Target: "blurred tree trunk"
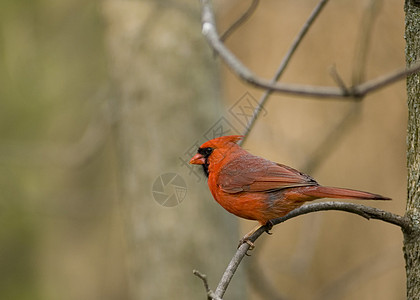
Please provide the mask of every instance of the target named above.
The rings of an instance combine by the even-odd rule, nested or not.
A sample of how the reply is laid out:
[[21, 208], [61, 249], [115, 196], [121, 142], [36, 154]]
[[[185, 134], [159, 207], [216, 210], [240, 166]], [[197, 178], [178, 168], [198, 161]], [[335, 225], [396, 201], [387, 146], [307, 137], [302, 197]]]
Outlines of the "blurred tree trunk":
[[[408, 120], [407, 153], [408, 179], [408, 194], [406, 214], [410, 219], [414, 230], [409, 233], [405, 233], [404, 250], [406, 262], [407, 284], [407, 299], [420, 299], [420, 201], [420, 184], [419, 180], [420, 176], [420, 80], [420, 74], [417, 73], [408, 77], [407, 82], [408, 106]], [[412, 0], [406, 0], [405, 4], [406, 20], [406, 28], [405, 32], [406, 44], [406, 61], [407, 67], [420, 60], [420, 41], [419, 37], [420, 27], [420, 2]]]
[[[215, 102], [220, 96], [212, 54], [201, 35], [198, 2], [184, 1], [104, 1], [103, 9], [107, 26], [106, 39], [110, 62], [110, 71], [116, 90], [115, 109], [117, 113], [116, 139], [120, 169], [121, 209], [125, 222], [128, 253], [127, 265], [131, 299], [205, 299], [205, 291], [201, 281], [191, 273], [194, 268], [206, 273], [213, 289], [235, 249], [238, 238], [238, 228], [235, 219], [223, 212], [212, 200], [203, 178], [199, 179], [187, 166], [181, 164], [188, 156], [187, 152], [196, 151], [196, 143], [216, 120], [217, 112]], [[155, 179], [166, 172], [173, 172], [181, 176], [187, 183], [187, 196], [183, 202], [172, 208], [160, 205], [153, 199], [152, 188]], [[228, 291], [229, 299], [244, 299], [243, 284], [235, 283]], [[241, 276], [234, 279], [239, 282]]]

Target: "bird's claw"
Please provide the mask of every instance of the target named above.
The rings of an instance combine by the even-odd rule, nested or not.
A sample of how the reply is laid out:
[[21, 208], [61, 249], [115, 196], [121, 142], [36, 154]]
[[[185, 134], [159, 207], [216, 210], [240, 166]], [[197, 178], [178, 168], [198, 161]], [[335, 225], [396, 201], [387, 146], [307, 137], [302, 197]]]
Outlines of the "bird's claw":
[[273, 227], [274, 226], [272, 222], [271, 221], [270, 219], [265, 225], [266, 229], [265, 232], [270, 235], [272, 235], [272, 231], [271, 233], [270, 231]]
[[255, 247], [254, 243], [249, 240], [244, 241], [250, 246], [248, 250], [246, 251], [245, 255], [247, 256], [251, 256], [251, 254], [248, 254], [248, 251], [252, 251]]
[[[242, 244], [247, 243], [249, 246], [248, 252], [250, 250], [253, 250], [255, 247], [254, 243], [250, 240], [250, 238], [261, 226], [260, 226], [255, 228], [244, 236], [239, 242], [238, 249]], [[264, 227], [266, 233], [270, 235], [273, 233], [269, 231], [273, 228], [274, 225], [270, 219], [269, 221], [267, 221], [265, 225], [262, 226], [263, 227]], [[246, 254], [248, 256], [249, 256], [247, 252]]]
[[[250, 241], [248, 237], [243, 237], [245, 238], [242, 238], [239, 242], [238, 248], [243, 244], [245, 243], [249, 245], [249, 249], [247, 251], [253, 250], [255, 248], [255, 244], [251, 241]], [[251, 256], [247, 253], [246, 254], [247, 256]]]
[[248, 250], [253, 250], [255, 248], [255, 244], [249, 240], [248, 239], [243, 242], [246, 243], [250, 246]]
[[238, 247], [238, 248], [243, 244], [245, 243], [249, 245], [249, 247], [245, 253], [246, 256], [250, 256], [252, 255], [247, 252], [253, 250], [255, 248], [255, 244], [247, 238], [242, 238], [244, 239], [241, 239], [239, 244]]

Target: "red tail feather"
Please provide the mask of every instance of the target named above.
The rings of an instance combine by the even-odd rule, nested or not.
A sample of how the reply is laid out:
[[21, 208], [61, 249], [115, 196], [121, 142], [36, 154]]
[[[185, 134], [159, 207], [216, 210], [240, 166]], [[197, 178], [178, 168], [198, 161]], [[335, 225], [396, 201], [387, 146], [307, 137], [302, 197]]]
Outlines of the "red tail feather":
[[311, 189], [307, 189], [304, 193], [309, 196], [319, 198], [327, 198], [350, 199], [357, 199], [378, 200], [390, 200], [391, 198], [386, 197], [376, 194], [361, 191], [342, 188], [330, 187], [319, 186], [315, 186]]

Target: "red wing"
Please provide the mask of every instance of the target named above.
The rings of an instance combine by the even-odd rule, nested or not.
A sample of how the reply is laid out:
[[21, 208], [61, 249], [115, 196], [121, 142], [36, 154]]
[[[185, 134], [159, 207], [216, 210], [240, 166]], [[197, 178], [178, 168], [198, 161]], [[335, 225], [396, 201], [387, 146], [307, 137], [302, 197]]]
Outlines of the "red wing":
[[317, 185], [317, 182], [311, 177], [285, 165], [277, 164], [268, 160], [248, 154], [227, 163], [220, 171], [217, 183], [224, 192], [231, 193], [236, 193], [244, 191], [255, 192], [263, 192], [299, 186]]

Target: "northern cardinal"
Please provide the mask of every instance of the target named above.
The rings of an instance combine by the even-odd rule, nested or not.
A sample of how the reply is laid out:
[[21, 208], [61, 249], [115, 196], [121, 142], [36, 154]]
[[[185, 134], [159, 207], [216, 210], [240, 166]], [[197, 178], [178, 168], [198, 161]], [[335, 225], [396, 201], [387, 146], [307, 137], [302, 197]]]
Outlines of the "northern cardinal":
[[[232, 134], [232, 136], [224, 136], [210, 140], [201, 145], [190, 161], [191, 164], [202, 165], [204, 172], [208, 178], [208, 186], [215, 200], [224, 208], [231, 213], [239, 217], [251, 220], [257, 220], [261, 225], [265, 225], [272, 219], [284, 216], [294, 209], [300, 207], [304, 202], [322, 198], [366, 199], [373, 200], [389, 200], [389, 198], [367, 192], [341, 188], [320, 186], [312, 177], [292, 168], [251, 154], [235, 143], [244, 137]], [[245, 241], [256, 229], [246, 235], [241, 241]]]

